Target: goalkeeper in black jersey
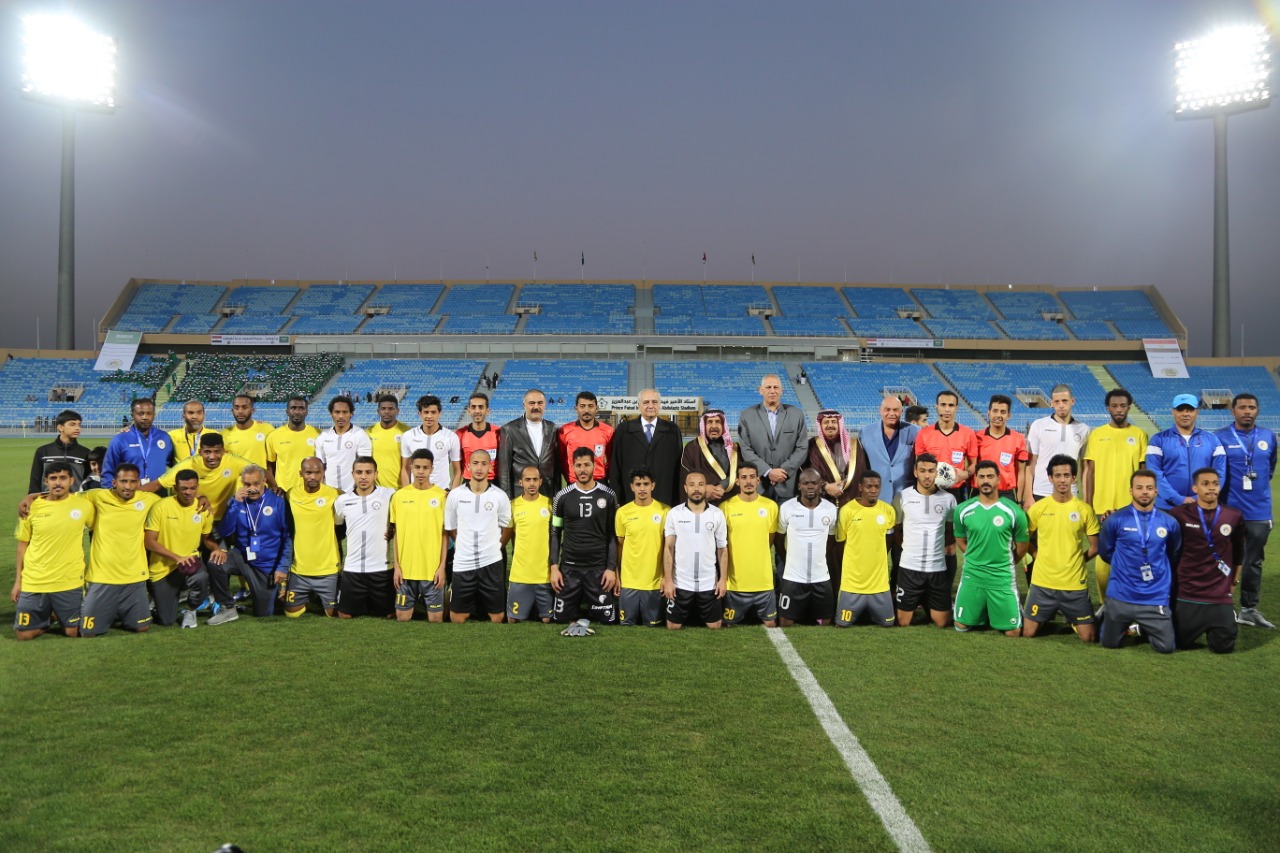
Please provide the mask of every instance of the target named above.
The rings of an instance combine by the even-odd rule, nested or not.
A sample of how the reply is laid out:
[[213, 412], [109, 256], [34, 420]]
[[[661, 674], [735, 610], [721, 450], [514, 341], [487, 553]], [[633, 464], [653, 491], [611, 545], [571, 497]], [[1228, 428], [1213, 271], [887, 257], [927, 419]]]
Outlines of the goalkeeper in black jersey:
[[550, 579], [555, 594], [553, 620], [559, 624], [573, 623], [579, 619], [580, 602], [586, 598], [586, 617], [602, 624], [616, 624], [619, 587], [617, 568], [617, 544], [614, 534], [615, 516], [618, 506], [615, 494], [610, 488], [594, 480], [595, 458], [590, 448], [583, 447], [574, 452], [572, 460], [574, 483], [561, 490], [553, 499]]

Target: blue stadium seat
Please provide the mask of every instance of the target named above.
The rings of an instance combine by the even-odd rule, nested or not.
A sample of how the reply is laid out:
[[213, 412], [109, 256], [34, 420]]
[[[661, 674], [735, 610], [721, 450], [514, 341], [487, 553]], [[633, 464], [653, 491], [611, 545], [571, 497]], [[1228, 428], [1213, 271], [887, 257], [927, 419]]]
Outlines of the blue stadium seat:
[[1009, 320], [1042, 320], [1042, 312], [1066, 313], [1065, 308], [1051, 292], [1037, 291], [987, 291], [986, 295], [1003, 317]]
[[971, 288], [926, 288], [919, 287], [911, 289], [912, 294], [924, 307], [930, 317], [950, 320], [963, 319], [977, 320], [996, 319], [995, 315], [982, 293]]
[[298, 293], [299, 288], [291, 286], [274, 287], [270, 286], [245, 285], [231, 289], [223, 306], [243, 306], [245, 314], [270, 315], [279, 315]]
[[523, 414], [523, 395], [532, 387], [543, 391], [548, 400], [545, 416], [559, 425], [576, 419], [575, 398], [579, 391], [588, 390], [600, 396], [623, 396], [628, 394], [628, 364], [623, 361], [560, 359], [509, 359], [500, 370], [499, 387], [491, 392], [491, 423], [503, 424]]
[[1156, 310], [1144, 291], [1138, 290], [1109, 289], [1085, 291], [1064, 291], [1059, 293], [1061, 300], [1075, 317], [1082, 320], [1147, 319], [1158, 315]]
[[290, 308], [290, 313], [296, 316], [315, 315], [353, 315], [374, 290], [373, 285], [351, 284], [311, 284]]
[[1060, 323], [1041, 319], [1015, 320], [1001, 320], [997, 324], [1009, 338], [1019, 340], [1070, 340], [1069, 336]]
[[1072, 320], [1063, 324], [1078, 340], [1116, 340], [1117, 336], [1108, 323], [1102, 320]]
[[771, 289], [782, 315], [788, 317], [838, 318], [851, 316], [851, 308], [836, 288], [828, 286], [789, 286], [775, 285]]
[[[1264, 367], [1188, 366], [1189, 379], [1156, 378], [1145, 363], [1106, 364], [1107, 371], [1134, 396], [1136, 405], [1162, 429], [1172, 426], [1171, 402], [1175, 395], [1187, 393], [1200, 397], [1205, 390], [1222, 390], [1232, 395], [1246, 391], [1257, 395], [1260, 407], [1259, 424], [1280, 432], [1280, 393], [1275, 376]], [[1198, 416], [1198, 426], [1215, 430], [1233, 422], [1229, 410], [1202, 409]]]
[[461, 285], [455, 284], [450, 287], [436, 313], [447, 315], [461, 314], [470, 315], [498, 315], [505, 314], [515, 289], [514, 284], [471, 284]]
[[[851, 363], [812, 362], [803, 364], [814, 392], [824, 407], [837, 409], [845, 415], [847, 423], [858, 426], [878, 422], [880, 404], [888, 390], [905, 388], [915, 395], [911, 402], [928, 406], [932, 421], [936, 415], [934, 403], [938, 391], [951, 390], [926, 364], [904, 363]], [[962, 401], [957, 412], [957, 421], [973, 428], [983, 428], [986, 421]]]
[[987, 340], [1000, 337], [998, 330], [991, 322], [985, 320], [971, 319], [941, 319], [937, 317], [925, 319], [923, 323], [927, 330], [932, 332], [932, 337], [941, 338]]
[[394, 314], [429, 314], [445, 289], [441, 284], [395, 283], [381, 286], [368, 301], [369, 306], [385, 306]]
[[934, 364], [968, 403], [985, 417], [989, 399], [993, 394], [1005, 394], [1013, 400], [1010, 426], [1023, 433], [1031, 421], [1052, 414], [1052, 409], [1045, 407], [1032, 408], [1018, 399], [1016, 393], [1018, 388], [1036, 388], [1043, 392], [1047, 399], [1055, 385], [1062, 383], [1069, 385], [1076, 400], [1073, 416], [1092, 427], [1100, 425], [1108, 419], [1104, 398], [1106, 391], [1087, 367], [1079, 364], [1062, 363], [965, 362], [941, 361]]
[[897, 319], [899, 308], [908, 308], [919, 311], [922, 307], [902, 288], [890, 288], [846, 286], [842, 291], [859, 318], [882, 318]]
[[360, 334], [380, 335], [385, 334], [401, 334], [408, 335], [433, 333], [441, 319], [438, 315], [411, 313], [398, 313], [403, 309], [396, 307], [388, 314], [371, 316], [360, 330]]
[[831, 316], [775, 316], [768, 321], [776, 334], [786, 336], [821, 336], [848, 337], [850, 333], [848, 328], [839, 317]]
[[784, 365], [779, 362], [738, 362], [682, 361], [682, 362], [654, 362], [655, 386], [666, 396], [702, 396], [706, 408], [719, 408], [725, 411], [731, 429], [736, 427], [739, 414], [743, 409], [761, 402], [759, 391], [762, 377], [773, 372], [782, 378], [782, 402], [797, 406], [801, 405]]

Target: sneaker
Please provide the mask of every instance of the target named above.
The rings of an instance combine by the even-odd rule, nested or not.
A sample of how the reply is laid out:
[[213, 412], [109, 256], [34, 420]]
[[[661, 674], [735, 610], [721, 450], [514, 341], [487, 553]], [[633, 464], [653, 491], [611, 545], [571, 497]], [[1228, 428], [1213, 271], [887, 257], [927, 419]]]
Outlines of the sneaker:
[[234, 607], [223, 607], [215, 614], [208, 619], [206, 624], [210, 626], [218, 625], [233, 621], [239, 618], [238, 610]]
[[198, 624], [196, 612], [192, 610], [186, 610], [183, 612], [181, 626], [184, 629], [192, 629], [198, 627]]
[[196, 608], [197, 612], [202, 612], [215, 613], [217, 609], [216, 603], [211, 596], [207, 596], [203, 602]]
[[1139, 624], [1135, 622], [1136, 623], [1130, 623], [1126, 631], [1126, 636], [1137, 637], [1141, 637], [1141, 630]]
[[239, 602], [244, 601], [250, 598], [252, 594], [249, 589], [241, 588], [233, 595], [233, 601], [238, 603]]
[[1274, 629], [1275, 625], [1268, 620], [1255, 607], [1249, 608], [1242, 608], [1239, 612], [1236, 618], [1237, 623], [1247, 625], [1268, 629]]

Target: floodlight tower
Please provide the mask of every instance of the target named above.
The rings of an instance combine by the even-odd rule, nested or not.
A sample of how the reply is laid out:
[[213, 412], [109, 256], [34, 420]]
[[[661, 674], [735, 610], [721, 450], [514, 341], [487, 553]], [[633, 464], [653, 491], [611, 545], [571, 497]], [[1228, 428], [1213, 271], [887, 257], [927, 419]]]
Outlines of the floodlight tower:
[[1212, 353], [1214, 357], [1227, 357], [1230, 353], [1230, 325], [1227, 154], [1227, 119], [1232, 114], [1267, 107], [1270, 101], [1271, 41], [1267, 29], [1259, 24], [1218, 29], [1201, 39], [1176, 43], [1176, 119], [1213, 118], [1215, 143], [1213, 298], [1212, 319]]
[[26, 17], [24, 21], [24, 70], [22, 78], [22, 94], [29, 99], [57, 107], [63, 112], [56, 344], [58, 349], [73, 349], [75, 344], [74, 301], [75, 262], [74, 237], [74, 191], [75, 117], [77, 111], [114, 113], [115, 43], [110, 37], [95, 32], [82, 22], [68, 15], [51, 14]]

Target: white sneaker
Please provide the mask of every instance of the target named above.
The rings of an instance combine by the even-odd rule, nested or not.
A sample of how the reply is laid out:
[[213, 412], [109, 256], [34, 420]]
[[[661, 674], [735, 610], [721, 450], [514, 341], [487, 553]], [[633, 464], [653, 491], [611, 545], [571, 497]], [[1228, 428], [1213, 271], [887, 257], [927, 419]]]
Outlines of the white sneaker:
[[1237, 615], [1236, 619], [1237, 623], [1247, 625], [1268, 629], [1274, 629], [1275, 625], [1268, 620], [1258, 611], [1256, 607], [1250, 608], [1242, 608]]
[[181, 626], [184, 629], [192, 629], [198, 627], [198, 624], [196, 612], [192, 610], [185, 610], [182, 615]]
[[218, 625], [233, 621], [239, 618], [239, 614], [234, 605], [222, 608], [219, 612], [209, 618], [206, 624], [210, 626]]

